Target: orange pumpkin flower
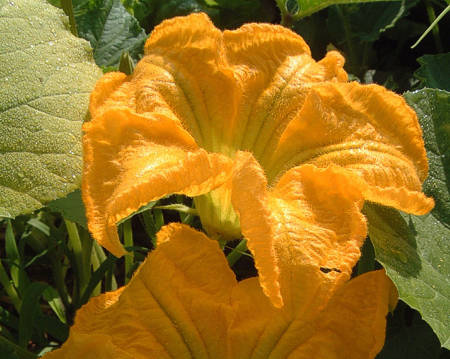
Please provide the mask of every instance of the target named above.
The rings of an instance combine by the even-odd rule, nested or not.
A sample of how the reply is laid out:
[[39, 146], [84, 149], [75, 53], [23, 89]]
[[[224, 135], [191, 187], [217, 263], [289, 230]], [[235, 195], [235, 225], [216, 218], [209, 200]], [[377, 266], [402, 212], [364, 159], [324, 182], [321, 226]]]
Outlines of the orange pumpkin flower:
[[92, 121], [84, 125], [84, 157], [83, 197], [86, 205], [89, 229], [97, 241], [118, 257], [125, 253], [117, 234], [116, 223], [149, 202], [173, 193], [192, 196], [204, 227], [212, 238], [234, 239], [244, 236], [254, 257], [263, 291], [277, 308], [283, 305], [279, 276], [282, 262], [289, 260], [293, 264], [313, 266], [320, 277], [320, 267], [331, 269], [348, 277], [360, 254], [359, 249], [366, 237], [366, 222], [360, 211], [365, 200], [375, 202], [415, 214], [426, 214], [434, 205], [420, 190], [428, 170], [421, 130], [414, 112], [401, 97], [379, 86], [348, 83], [341, 54], [331, 50], [320, 62], [313, 61], [308, 47], [300, 36], [283, 27], [265, 24], [249, 24], [233, 31], [219, 31], [203, 13], [166, 20], [153, 31], [145, 46], [145, 55], [130, 76], [119, 73], [107, 73], [98, 83], [91, 97], [90, 109]]
[[294, 270], [285, 264], [281, 265], [280, 280], [285, 305], [280, 310], [274, 307], [263, 293], [256, 277], [237, 282], [217, 243], [187, 226], [179, 224], [172, 224], [163, 228], [158, 235], [158, 247], [151, 253], [126, 287], [94, 298], [78, 312], [68, 340], [61, 348], [45, 355], [43, 359], [70, 359], [74, 358], [97, 359], [189, 359], [193, 358], [244, 359], [290, 358], [295, 359], [373, 359], [383, 346], [387, 311], [396, 303], [396, 293], [392, 283], [382, 271], [369, 272], [348, 282], [342, 273], [337, 280], [325, 277], [316, 267], [308, 265], [296, 266]]

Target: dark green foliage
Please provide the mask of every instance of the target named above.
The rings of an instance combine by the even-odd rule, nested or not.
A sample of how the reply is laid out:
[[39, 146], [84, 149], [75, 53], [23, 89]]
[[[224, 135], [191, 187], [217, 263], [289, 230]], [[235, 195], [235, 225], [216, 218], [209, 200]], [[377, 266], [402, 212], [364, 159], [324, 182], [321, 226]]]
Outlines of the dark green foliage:
[[143, 45], [147, 37], [144, 31], [139, 25], [138, 21], [126, 11], [120, 0], [106, 0], [102, 1], [82, 0], [74, 0], [74, 10], [79, 36], [89, 40], [94, 51], [94, 56], [96, 63], [100, 66], [113, 66], [118, 65], [122, 51], [128, 51], [132, 57], [137, 61], [142, 51]]
[[450, 91], [450, 53], [444, 53], [446, 54], [429, 55], [425, 55], [417, 59], [421, 66], [416, 72], [415, 74], [423, 83], [425, 87], [435, 88]]
[[63, 217], [80, 225], [87, 229], [87, 225], [84, 205], [82, 201], [81, 194], [81, 190], [76, 190], [65, 197], [51, 202], [47, 205], [50, 210], [56, 212], [60, 213]]
[[439, 342], [428, 324], [420, 318], [420, 314], [410, 308], [404, 303], [400, 301], [393, 314], [389, 315], [387, 324], [386, 341], [383, 349], [375, 359], [438, 359], [446, 350], [440, 348]]

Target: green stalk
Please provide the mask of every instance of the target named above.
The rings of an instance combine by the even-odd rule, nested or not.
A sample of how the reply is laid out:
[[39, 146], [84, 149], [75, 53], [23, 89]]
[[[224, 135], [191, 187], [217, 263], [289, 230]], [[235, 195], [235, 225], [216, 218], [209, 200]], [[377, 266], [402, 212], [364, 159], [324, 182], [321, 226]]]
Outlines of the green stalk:
[[9, 277], [5, 269], [2, 264], [2, 262], [0, 259], [0, 282], [4, 288], [6, 292], [10, 298], [12, 303], [17, 311], [18, 312], [20, 312], [22, 302], [17, 292], [15, 287], [13, 286]]
[[[131, 218], [123, 223], [123, 230], [124, 246], [127, 247], [132, 247], [134, 243], [133, 242], [133, 236]], [[128, 252], [125, 256], [125, 284], [127, 284], [130, 278], [132, 269], [133, 268], [134, 258], [134, 253], [132, 252]]]
[[[108, 290], [113, 290], [117, 289], [117, 283], [114, 275], [113, 275], [112, 271], [108, 271], [106, 280], [105, 287]], [[107, 258], [101, 246], [95, 241], [94, 240], [93, 247], [98, 258], [100, 262], [100, 263], [104, 262]]]
[[89, 281], [90, 276], [91, 272], [91, 257], [92, 251], [93, 241], [88, 232], [84, 229], [80, 227], [81, 233], [79, 231], [82, 245], [82, 269], [84, 281], [80, 289], [80, 293], [84, 292]]
[[84, 288], [87, 283], [87, 279], [84, 272], [83, 257], [83, 247], [81, 242], [76, 224], [64, 218], [68, 234], [70, 247], [72, 248], [75, 264], [76, 281], [74, 287], [74, 300], [77, 304], [80, 296], [82, 288]]
[[247, 249], [247, 240], [244, 239], [240, 241], [240, 242], [227, 256], [227, 260], [230, 266], [231, 267], [235, 266], [234, 265], [245, 252]]
[[[420, 37], [411, 47], [412, 49], [416, 47], [423, 39], [438, 23], [450, 10], [450, 5], [448, 5], [438, 16], [430, 25], [426, 30]], [[430, 13], [428, 12], [428, 8], [427, 6], [427, 11], [430, 18]], [[439, 38], [439, 42], [440, 44], [440, 40]], [[442, 44], [439, 45], [442, 46]], [[442, 52], [442, 50], [439, 51]], [[434, 9], [433, 12], [434, 14]]]
[[64, 277], [65, 279], [64, 271], [61, 262], [56, 258], [52, 258], [51, 262], [52, 262], [53, 277], [56, 289], [66, 309], [67, 310], [70, 306], [70, 298], [66, 287]]
[[61, 6], [66, 15], [69, 17], [70, 28], [72, 33], [74, 36], [78, 36], [77, 28], [75, 19], [74, 14], [72, 0], [61, 0]]
[[[94, 249], [95, 244], [94, 243], [91, 249], [91, 257], [92, 271], [95, 272], [100, 266], [100, 261], [97, 255], [95, 248]], [[100, 294], [101, 292], [101, 281], [94, 289], [92, 292], [92, 296], [96, 296]]]
[[276, 0], [276, 3], [280, 11], [281, 16], [281, 20], [280, 24], [283, 26], [288, 28], [292, 28], [294, 20], [294, 18], [289, 12], [287, 9], [286, 4], [286, 0]]
[[439, 34], [439, 26], [437, 22], [435, 22], [436, 20], [436, 15], [434, 9], [431, 5], [430, 1], [429, 0], [425, 0], [425, 4], [430, 25], [433, 24], [432, 29], [433, 36], [436, 48], [439, 53], [443, 52], [443, 48]]

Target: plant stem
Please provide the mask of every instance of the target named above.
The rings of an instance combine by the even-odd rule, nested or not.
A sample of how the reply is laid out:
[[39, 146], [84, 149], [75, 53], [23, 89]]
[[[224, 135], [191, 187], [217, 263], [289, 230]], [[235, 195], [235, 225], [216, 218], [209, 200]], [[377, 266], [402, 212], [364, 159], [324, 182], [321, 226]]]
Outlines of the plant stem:
[[[123, 230], [124, 246], [127, 247], [132, 247], [133, 245], [133, 236], [131, 218], [123, 223]], [[125, 284], [127, 284], [130, 278], [132, 269], [133, 267], [134, 260], [134, 256], [133, 252], [130, 252], [125, 255]]]
[[425, 0], [425, 4], [430, 25], [434, 24], [434, 26], [432, 26], [432, 31], [435, 44], [436, 48], [439, 53], [443, 53], [443, 48], [439, 34], [439, 27], [437, 22], [435, 23], [436, 19], [436, 15], [434, 9], [431, 4], [429, 0]]
[[[448, 5], [438, 16], [431, 24], [415, 43], [411, 46], [412, 49], [416, 47], [422, 40], [434, 27], [435, 25], [436, 27], [438, 23], [450, 10], [450, 5]], [[440, 40], [439, 38], [439, 42], [440, 44]]]
[[[113, 271], [108, 271], [107, 274], [106, 280], [105, 287], [108, 290], [112, 290], [117, 289], [117, 283], [115, 277], [112, 272]], [[102, 263], [107, 259], [107, 258], [101, 246], [95, 241], [94, 240], [93, 247], [98, 258], [101, 264]]]
[[65, 285], [63, 269], [61, 263], [57, 258], [53, 258], [52, 263], [53, 275], [56, 289], [66, 309], [66, 311], [69, 309], [70, 305], [69, 295], [68, 295], [66, 286]]
[[77, 28], [75, 19], [74, 14], [72, 0], [61, 0], [61, 6], [66, 15], [69, 17], [70, 28], [72, 33], [74, 36], [78, 36]]
[[66, 219], [64, 219], [68, 233], [69, 243], [72, 249], [75, 263], [76, 279], [74, 287], [74, 296], [73, 301], [75, 302], [75, 306], [77, 306], [78, 301], [82, 292], [82, 288], [86, 286], [87, 279], [84, 272], [84, 267], [83, 248], [78, 231], [76, 224]]
[[239, 243], [227, 256], [227, 260], [231, 268], [232, 267], [235, 266], [234, 265], [245, 252], [247, 250], [247, 246], [246, 245], [247, 241], [248, 240], [244, 239], [239, 242]]
[[[100, 261], [98, 256], [94, 247], [95, 245], [94, 243], [93, 246], [91, 250], [91, 257], [92, 271], [95, 272], [100, 266]], [[95, 296], [100, 294], [101, 292], [101, 280], [98, 285], [94, 288], [92, 292], [92, 296]]]
[[20, 312], [21, 304], [21, 300], [17, 292], [15, 287], [13, 286], [9, 277], [4, 267], [3, 266], [1, 259], [0, 261], [0, 282], [4, 288], [6, 292], [10, 298], [17, 312]]

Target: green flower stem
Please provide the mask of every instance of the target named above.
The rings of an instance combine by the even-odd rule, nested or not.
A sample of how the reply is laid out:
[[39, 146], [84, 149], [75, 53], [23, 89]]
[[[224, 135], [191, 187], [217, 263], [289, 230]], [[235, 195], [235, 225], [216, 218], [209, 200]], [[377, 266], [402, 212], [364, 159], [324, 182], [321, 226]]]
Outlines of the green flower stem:
[[75, 263], [76, 279], [77, 279], [76, 284], [74, 287], [74, 302], [78, 303], [79, 296], [81, 295], [82, 290], [87, 284], [87, 278], [85, 274], [84, 268], [83, 247], [76, 224], [64, 218], [68, 234], [69, 239], [69, 243], [72, 249]]
[[280, 24], [285, 27], [290, 28], [293, 26], [293, 22], [294, 18], [293, 17], [289, 12], [286, 7], [286, 0], [276, 0], [276, 3], [280, 11], [281, 16], [281, 20]]
[[230, 266], [231, 267], [235, 266], [234, 265], [245, 252], [247, 249], [247, 244], [246, 246], [247, 241], [248, 240], [244, 239], [240, 241], [240, 242], [227, 256], [227, 260]]
[[12, 303], [17, 311], [18, 312], [20, 312], [21, 305], [22, 303], [20, 298], [7, 273], [5, 269], [2, 264], [2, 262], [0, 259], [0, 282], [11, 300]]
[[0, 336], [0, 348], [3, 348], [2, 352], [6, 353], [10, 352], [16, 354], [12, 356], [12, 357], [20, 359], [36, 359], [37, 357], [36, 355], [26, 350], [5, 338], [6, 337]]
[[65, 281], [65, 272], [61, 263], [59, 259], [52, 257], [52, 267], [54, 283], [60, 297], [67, 311], [70, 306], [71, 300], [66, 288]]
[[[132, 247], [134, 243], [133, 240], [133, 236], [131, 218], [123, 223], [123, 230], [124, 246], [127, 247]], [[131, 273], [133, 266], [134, 260], [134, 256], [133, 252], [128, 252], [125, 256], [125, 284], [127, 284], [130, 278]]]
[[438, 16], [431, 24], [415, 43], [411, 46], [411, 48], [415, 48], [430, 31], [436, 26], [437, 26], [438, 22], [450, 11], [450, 5], [448, 5]]
[[432, 31], [434, 40], [436, 48], [439, 53], [443, 53], [443, 48], [440, 37], [439, 32], [439, 28], [438, 23], [436, 20], [436, 15], [434, 9], [431, 4], [429, 0], [425, 0], [425, 4], [429, 21], [430, 23], [430, 27], [432, 24]]
[[195, 215], [193, 216], [197, 216], [199, 215], [197, 210], [194, 208], [189, 207], [183, 204], [169, 204], [171, 205], [155, 206], [154, 209], [171, 210], [177, 211], [181, 213]]
[[[95, 272], [100, 266], [100, 261], [96, 252], [95, 247], [94, 249], [95, 244], [94, 243], [91, 249], [91, 257], [92, 271]], [[96, 296], [100, 294], [101, 292], [101, 281], [93, 290], [91, 296]]]
[[375, 253], [374, 248], [370, 240], [371, 239], [366, 239], [363, 246], [361, 250], [361, 255], [357, 268], [357, 274], [360, 275], [367, 272], [372, 271], [375, 269]]
[[78, 35], [76, 23], [74, 15], [72, 0], [61, 0], [61, 6], [66, 15], [69, 17], [70, 28], [73, 35], [78, 37]]
[[[117, 282], [115, 277], [112, 272], [113, 271], [108, 271], [107, 274], [105, 288], [108, 290], [113, 290], [117, 289]], [[100, 263], [103, 263], [107, 258], [101, 246], [95, 241], [94, 240], [93, 247], [98, 258]]]

